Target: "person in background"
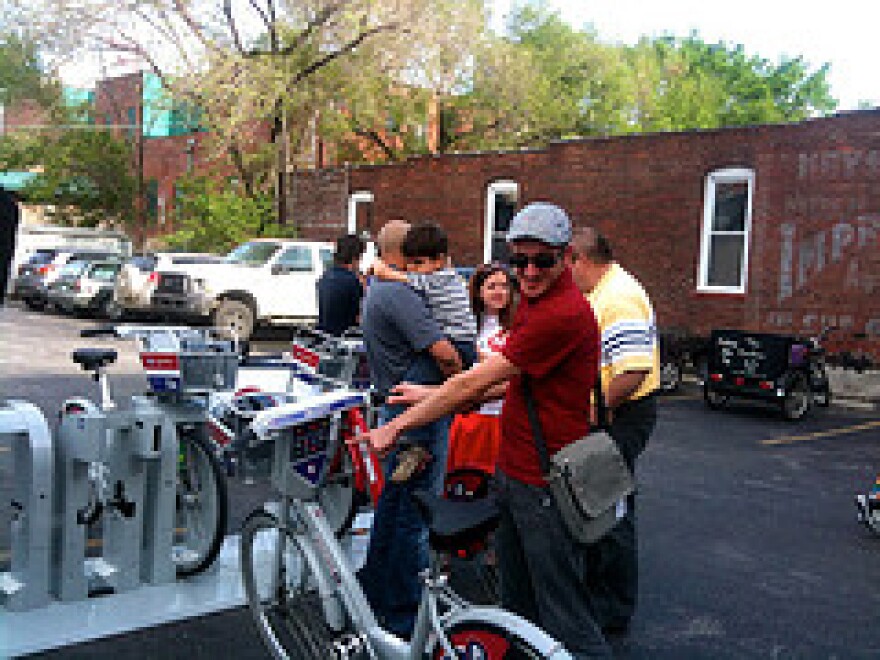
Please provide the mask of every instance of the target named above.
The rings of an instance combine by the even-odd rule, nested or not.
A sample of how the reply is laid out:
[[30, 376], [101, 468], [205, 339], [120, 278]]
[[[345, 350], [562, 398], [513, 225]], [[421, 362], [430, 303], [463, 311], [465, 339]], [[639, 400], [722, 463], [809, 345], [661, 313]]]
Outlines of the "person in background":
[[392, 401], [415, 405], [367, 434], [371, 447], [381, 455], [393, 452], [399, 439], [411, 429], [474, 405], [478, 402], [505, 396], [501, 417], [502, 438], [495, 479], [501, 517], [496, 537], [503, 607], [531, 621], [561, 643], [575, 658], [610, 657], [611, 650], [594, 619], [586, 589], [583, 550], [570, 534], [543, 475], [528, 413], [523, 384], [529, 378], [535, 405], [550, 455], [581, 438], [589, 432], [589, 406], [586, 399], [598, 376], [600, 336], [591, 307], [575, 286], [566, 258], [570, 257], [571, 224], [566, 212], [551, 203], [537, 202], [522, 208], [513, 219], [506, 238], [510, 249], [509, 261], [519, 280], [521, 298], [504, 349], [436, 387], [408, 386], [394, 388]]
[[[420, 574], [429, 566], [428, 529], [413, 497], [415, 490], [431, 490], [439, 495], [442, 485], [448, 439], [449, 418], [434, 420], [421, 432], [430, 437], [428, 449], [436, 459], [411, 479], [402, 483], [391, 482], [389, 478], [400, 458], [393, 451], [384, 457], [383, 466], [386, 482], [375, 510], [365, 565], [358, 574], [371, 606], [387, 630], [407, 638], [411, 633], [421, 598]], [[459, 354], [430, 315], [424, 300], [409, 286], [396, 282], [373, 279], [364, 298], [362, 318], [363, 339], [373, 387], [383, 397], [406, 376], [419, 383], [438, 384], [462, 368]], [[403, 269], [406, 261], [400, 248], [410, 225], [400, 221], [391, 221], [382, 228], [377, 237], [378, 248], [383, 258], [392, 267]], [[404, 408], [386, 403], [379, 411], [379, 422], [388, 422]]]
[[[477, 323], [471, 308], [467, 286], [455, 270], [449, 266], [448, 237], [442, 228], [432, 222], [411, 227], [407, 233], [401, 248], [406, 261], [406, 271], [396, 270], [379, 259], [374, 262], [372, 272], [379, 279], [406, 283], [425, 300], [432, 317], [460, 354], [463, 368], [469, 368], [476, 360], [476, 349]], [[407, 435], [406, 441], [408, 445], [400, 450], [400, 457], [397, 468], [391, 475], [391, 481], [404, 482], [426, 466], [432, 457], [427, 448], [430, 437], [417, 430]], [[408, 375], [405, 380], [413, 380]]]
[[[571, 266], [575, 282], [593, 307], [601, 332], [601, 381], [603, 396], [610, 417], [608, 431], [618, 445], [631, 471], [635, 469], [635, 460], [644, 449], [656, 423], [656, 403], [654, 392], [659, 386], [659, 349], [654, 312], [649, 297], [639, 282], [615, 261], [609, 241], [593, 228], [586, 227], [575, 233], [572, 243]], [[586, 548], [587, 591], [592, 599], [594, 614], [607, 635], [621, 635], [627, 632], [635, 609], [638, 586], [638, 565], [634, 492], [626, 499], [626, 513], [617, 525], [602, 539]]]
[[[512, 276], [505, 266], [496, 263], [478, 266], [469, 283], [471, 307], [477, 319], [478, 328], [477, 347], [478, 360], [484, 360], [502, 350], [512, 323], [516, 302], [516, 286]], [[454, 418], [450, 432], [447, 472], [462, 468], [478, 469], [494, 475], [501, 439], [500, 419], [502, 400], [485, 402], [476, 412], [459, 414]]]
[[361, 300], [363, 296], [363, 286], [359, 276], [360, 262], [365, 250], [365, 243], [359, 236], [349, 234], [337, 238], [333, 261], [333, 266], [326, 270], [317, 283], [318, 315], [317, 329], [325, 333], [338, 336], [359, 323]]

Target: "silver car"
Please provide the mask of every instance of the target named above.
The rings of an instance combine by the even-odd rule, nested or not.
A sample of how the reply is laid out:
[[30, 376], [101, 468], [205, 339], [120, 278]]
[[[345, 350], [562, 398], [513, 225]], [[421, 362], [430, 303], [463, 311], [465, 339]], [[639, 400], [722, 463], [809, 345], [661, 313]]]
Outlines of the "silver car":
[[76, 262], [113, 260], [119, 257], [118, 253], [98, 250], [62, 249], [39, 250], [20, 266], [14, 281], [13, 297], [21, 299], [28, 308], [36, 310], [43, 309], [48, 301], [48, 290], [50, 286], [60, 275], [64, 267], [69, 263]]
[[119, 262], [106, 261], [108, 262], [71, 262], [62, 268], [56, 280], [49, 285], [47, 295], [49, 304], [67, 313], [90, 313], [106, 319], [112, 314], [111, 306], [115, 282], [121, 267]]

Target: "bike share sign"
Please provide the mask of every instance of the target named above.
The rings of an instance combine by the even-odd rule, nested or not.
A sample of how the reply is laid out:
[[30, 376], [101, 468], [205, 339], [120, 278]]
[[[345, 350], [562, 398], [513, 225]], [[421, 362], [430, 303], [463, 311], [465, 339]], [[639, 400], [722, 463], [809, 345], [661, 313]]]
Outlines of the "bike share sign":
[[181, 381], [180, 359], [176, 353], [141, 352], [140, 358], [151, 390], [158, 393], [175, 392], [180, 391]]

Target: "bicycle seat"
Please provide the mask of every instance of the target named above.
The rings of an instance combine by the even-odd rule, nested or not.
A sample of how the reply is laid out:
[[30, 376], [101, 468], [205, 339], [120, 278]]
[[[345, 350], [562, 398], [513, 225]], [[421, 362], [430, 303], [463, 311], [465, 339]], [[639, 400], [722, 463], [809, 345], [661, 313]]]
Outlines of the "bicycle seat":
[[497, 526], [500, 514], [497, 502], [493, 496], [465, 501], [447, 499], [427, 491], [416, 491], [413, 496], [429, 527], [429, 538], [431, 546], [436, 550], [460, 554], [485, 540], [486, 536]]
[[83, 370], [91, 371], [103, 367], [116, 361], [117, 357], [117, 351], [113, 349], [97, 348], [81, 348], [73, 351], [72, 356], [73, 361], [81, 366]]

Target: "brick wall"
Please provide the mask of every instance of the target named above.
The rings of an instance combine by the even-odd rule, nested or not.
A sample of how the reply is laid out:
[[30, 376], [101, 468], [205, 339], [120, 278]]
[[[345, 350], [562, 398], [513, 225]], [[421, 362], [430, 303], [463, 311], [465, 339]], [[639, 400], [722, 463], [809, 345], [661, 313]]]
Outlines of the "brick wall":
[[347, 229], [348, 174], [345, 169], [296, 172], [290, 176], [288, 188], [290, 217], [290, 222], [297, 227], [300, 235], [316, 240], [334, 240]]
[[[654, 299], [660, 325], [704, 333], [719, 326], [782, 332], [813, 333], [830, 324], [842, 326], [841, 338], [864, 332], [869, 338], [850, 341], [848, 347], [869, 351], [880, 359], [880, 208], [880, 110], [849, 113], [799, 124], [580, 140], [556, 143], [537, 151], [431, 156], [384, 166], [351, 167], [347, 190], [373, 193], [373, 223], [376, 228], [391, 218], [434, 219], [449, 230], [456, 263], [473, 265], [482, 261], [487, 186], [495, 180], [513, 180], [519, 184], [519, 206], [534, 200], [552, 200], [567, 209], [576, 225], [594, 224], [610, 237], [619, 261], [642, 280]], [[733, 167], [753, 169], [755, 180], [747, 289], [746, 295], [708, 294], [696, 291], [706, 175], [715, 170]], [[325, 205], [324, 214], [345, 214], [345, 201], [320, 192], [311, 197], [302, 185], [293, 211]], [[333, 176], [325, 170], [317, 178]]]
[[49, 123], [46, 111], [35, 101], [26, 99], [15, 102], [3, 107], [3, 121], [0, 127], [0, 134], [14, 132], [20, 130], [34, 130], [30, 127]]

